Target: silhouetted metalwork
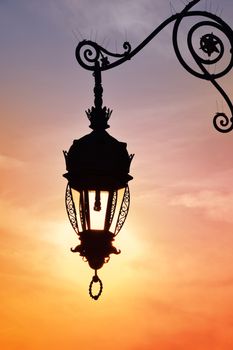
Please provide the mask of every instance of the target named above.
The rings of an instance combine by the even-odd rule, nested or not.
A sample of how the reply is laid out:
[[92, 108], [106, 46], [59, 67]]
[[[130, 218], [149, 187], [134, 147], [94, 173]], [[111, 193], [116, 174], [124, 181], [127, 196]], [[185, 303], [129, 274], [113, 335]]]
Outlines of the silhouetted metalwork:
[[[198, 4], [202, 0], [193, 0], [179, 13], [173, 15], [160, 24], [146, 39], [133, 50], [128, 42], [123, 43], [124, 51], [120, 54], [110, 52], [91, 40], [85, 40], [79, 43], [76, 49], [76, 58], [82, 67], [92, 71], [96, 71], [96, 64], [98, 61], [99, 71], [105, 71], [115, 67], [129, 60], [145, 47], [151, 40], [169, 24], [174, 22], [173, 37], [173, 44], [175, 52], [179, 61], [187, 71], [196, 77], [210, 81], [220, 93], [226, 102], [230, 110], [231, 116], [229, 117], [223, 112], [217, 112], [213, 120], [214, 127], [219, 131], [225, 133], [233, 130], [233, 106], [231, 101], [224, 89], [218, 84], [216, 80], [224, 76], [232, 69], [233, 63], [233, 30], [223, 20], [216, 15], [206, 11], [190, 11], [194, 5]], [[188, 48], [197, 66], [197, 70], [193, 69], [185, 60], [179, 47], [178, 40], [178, 32], [180, 25], [185, 18], [193, 19], [195, 16], [199, 22], [192, 26], [188, 32], [187, 41]], [[229, 58], [227, 66], [220, 71], [216, 73], [216, 64], [224, 61], [224, 54], [228, 54]], [[208, 27], [208, 32], [202, 34], [199, 38], [198, 46], [194, 48], [193, 39], [195, 35], [200, 29], [207, 30]], [[225, 52], [223, 40], [219, 35], [223, 35], [230, 46], [228, 52]], [[210, 66], [214, 67], [214, 72], [210, 73]], [[214, 34], [212, 30], [217, 30], [218, 34]], [[202, 52], [204, 56], [200, 55]]]
[[78, 235], [79, 233], [79, 229], [77, 219], [76, 211], [74, 203], [72, 194], [71, 189], [69, 185], [69, 183], [66, 188], [65, 199], [66, 206], [67, 212], [67, 214], [69, 218], [71, 224], [74, 230]]
[[[129, 170], [133, 155], [129, 155], [126, 148], [126, 143], [120, 142], [107, 133], [108, 121], [113, 111], [103, 105], [103, 90], [101, 73], [120, 65], [129, 60], [145, 47], [149, 42], [169, 24], [174, 22], [172, 38], [173, 46], [177, 57], [182, 66], [191, 74], [197, 77], [211, 82], [224, 98], [231, 112], [231, 118], [223, 112], [217, 112], [213, 120], [214, 127], [219, 131], [225, 133], [233, 130], [233, 107], [230, 98], [216, 80], [224, 76], [233, 68], [233, 33], [230, 27], [216, 15], [206, 11], [190, 11], [194, 5], [198, 4], [201, 0], [192, 0], [180, 13], [174, 14], [163, 22], [140, 44], [133, 51], [129, 42], [125, 42], [121, 53], [113, 53], [90, 40], [85, 40], [79, 43], [76, 49], [76, 59], [82, 67], [92, 72], [95, 80], [94, 93], [94, 105], [85, 112], [90, 122], [91, 133], [79, 139], [74, 141], [68, 152], [64, 151], [67, 173], [63, 175], [68, 181], [65, 198], [67, 212], [70, 222], [80, 241], [79, 245], [71, 249], [72, 253], [77, 251], [95, 272], [89, 287], [89, 294], [96, 301], [102, 293], [103, 285], [96, 271], [109, 261], [111, 254], [119, 254], [120, 250], [113, 246], [114, 239], [121, 229], [126, 219], [129, 210], [130, 198], [128, 183], [132, 178], [129, 174]], [[179, 28], [184, 19], [193, 19], [198, 18], [197, 23], [191, 25], [187, 35], [187, 49], [195, 64], [195, 69], [186, 60], [186, 56], [181, 53], [185, 44], [179, 45]], [[95, 228], [93, 224], [93, 217], [99, 212], [103, 213], [104, 220], [101, 227]], [[217, 65], [221, 62], [227, 62], [224, 68], [217, 72]], [[95, 284], [98, 284], [99, 290], [95, 295], [93, 290]], [[120, 190], [124, 191], [123, 196], [118, 195]], [[209, 71], [214, 66], [214, 72]], [[228, 61], [225, 59], [228, 53]]]
[[125, 188], [123, 199], [122, 201], [120, 210], [119, 215], [117, 221], [117, 223], [114, 233], [116, 236], [120, 231], [127, 217], [129, 209], [130, 201], [130, 195], [129, 188], [127, 185]]
[[[196, 77], [210, 81], [220, 93], [226, 102], [230, 110], [231, 116], [230, 118], [223, 112], [217, 112], [213, 120], [214, 127], [219, 131], [225, 133], [233, 130], [233, 106], [231, 100], [221, 86], [217, 83], [217, 79], [222, 77], [228, 73], [233, 67], [233, 32], [231, 29], [222, 19], [215, 15], [208, 12], [198, 11], [188, 12], [184, 10], [183, 12], [183, 16], [177, 18], [173, 31], [173, 45], [178, 59], [184, 68], [190, 73]], [[195, 17], [206, 17], [208, 20], [200, 21], [191, 27], [188, 34], [187, 41], [188, 47], [200, 71], [195, 70], [188, 65], [182, 56], [178, 44], [178, 30], [182, 20], [185, 17]], [[220, 32], [222, 33], [229, 43], [228, 56], [229, 54], [228, 62], [225, 68], [218, 72], [216, 72], [216, 64], [221, 61], [224, 61], [225, 50], [223, 40], [220, 36]], [[219, 34], [215, 35], [213, 32], [209, 31], [200, 37], [200, 46], [196, 48], [193, 46], [195, 32], [205, 27], [209, 27], [213, 30], [217, 30]], [[212, 65], [215, 68], [213, 73], [209, 72]], [[200, 50], [205, 56], [200, 55]]]
[[[111, 254], [119, 254], [120, 250], [116, 248], [113, 244], [115, 237], [123, 226], [129, 210], [130, 198], [128, 183], [132, 178], [129, 174], [129, 170], [133, 155], [129, 155], [126, 148], [126, 144], [115, 139], [105, 131], [109, 128], [108, 121], [112, 111], [103, 105], [103, 92], [100, 67], [98, 60], [95, 64], [94, 76], [95, 80], [94, 93], [94, 106], [86, 112], [87, 116], [90, 121], [90, 127], [93, 131], [80, 139], [74, 141], [68, 152], [64, 151], [67, 173], [64, 175], [68, 181], [65, 198], [67, 212], [70, 222], [80, 241], [80, 244], [70, 250], [79, 254], [89, 265], [95, 272], [89, 288], [89, 294], [96, 301], [101, 294], [103, 287], [102, 282], [97, 275], [97, 271], [106, 263], [109, 261]], [[97, 229], [93, 222], [93, 217], [97, 213], [103, 213], [103, 218], [102, 222]], [[92, 291], [94, 283], [99, 283], [99, 292], [95, 296]], [[124, 192], [123, 197], [118, 194], [122, 189]]]
[[[90, 283], [89, 290], [89, 294], [94, 300], [98, 300], [98, 299], [101, 294], [103, 289], [103, 285], [102, 282], [98, 276], [96, 272], [95, 275], [93, 277], [91, 282]], [[93, 291], [93, 285], [98, 283], [99, 285], [99, 290], [97, 294], [94, 294]]]

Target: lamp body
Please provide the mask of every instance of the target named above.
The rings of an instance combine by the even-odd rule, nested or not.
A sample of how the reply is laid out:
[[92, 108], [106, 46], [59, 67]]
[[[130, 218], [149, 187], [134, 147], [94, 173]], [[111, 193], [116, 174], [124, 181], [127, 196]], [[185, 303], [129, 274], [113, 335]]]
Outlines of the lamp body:
[[129, 155], [126, 148], [126, 143], [120, 142], [111, 136], [104, 130], [94, 130], [89, 134], [75, 141], [68, 152], [64, 152], [67, 172], [64, 176], [68, 181], [66, 192], [66, 208], [71, 223], [80, 240], [80, 244], [71, 250], [80, 254], [88, 262], [90, 267], [95, 270], [100, 269], [109, 259], [111, 254], [120, 254], [119, 250], [112, 245], [115, 237], [123, 226], [129, 210], [130, 198], [128, 183], [132, 178], [129, 174], [130, 165], [133, 155]]

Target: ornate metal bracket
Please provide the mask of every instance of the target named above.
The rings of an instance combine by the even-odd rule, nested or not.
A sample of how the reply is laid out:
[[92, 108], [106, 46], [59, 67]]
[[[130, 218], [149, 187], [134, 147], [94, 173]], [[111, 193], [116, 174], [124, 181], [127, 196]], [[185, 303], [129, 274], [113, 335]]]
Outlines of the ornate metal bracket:
[[[223, 112], [217, 112], [213, 119], [214, 126], [219, 132], [226, 133], [233, 130], [233, 105], [229, 97], [222, 87], [215, 81], [230, 72], [233, 66], [233, 30], [223, 20], [216, 15], [206, 11], [189, 11], [202, 0], [192, 0], [181, 12], [173, 15], [160, 24], [146, 39], [133, 50], [131, 50], [131, 45], [127, 42], [123, 43], [123, 47], [124, 51], [120, 54], [111, 52], [94, 42], [89, 40], [85, 40], [79, 43], [76, 49], [76, 56], [77, 60], [82, 67], [93, 72], [95, 77], [100, 76], [101, 72], [115, 67], [129, 60], [145, 47], [149, 42], [169, 24], [174, 22], [173, 34], [172, 39], [175, 52], [180, 63], [188, 72], [197, 77], [211, 82], [223, 97], [230, 110], [231, 116], [229, 117]], [[187, 46], [196, 65], [196, 69], [192, 68], [186, 61], [182, 55], [178, 42], [178, 33], [181, 22], [186, 18], [193, 18], [198, 17], [198, 23], [194, 24], [190, 29], [187, 36]], [[195, 35], [203, 29], [204, 33], [199, 37], [198, 46], [194, 44]], [[216, 72], [217, 63], [227, 62], [221, 71]], [[210, 73], [210, 66], [214, 67], [214, 73]], [[225, 49], [224, 41], [228, 45], [228, 50]], [[229, 58], [226, 57], [228, 53]]]

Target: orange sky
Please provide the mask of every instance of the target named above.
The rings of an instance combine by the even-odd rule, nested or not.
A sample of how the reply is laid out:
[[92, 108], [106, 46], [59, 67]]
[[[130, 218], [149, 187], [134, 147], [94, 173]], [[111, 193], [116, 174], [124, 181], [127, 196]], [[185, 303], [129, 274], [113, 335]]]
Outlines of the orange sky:
[[[99, 0], [97, 6], [94, 0], [9, 1], [0, 3], [1, 75], [0, 98], [1, 104], [1, 142], [0, 159], [1, 181], [0, 187], [1, 239], [0, 266], [1, 290], [0, 348], [4, 350], [37, 350], [41, 349], [100, 350], [230, 350], [233, 346], [233, 215], [233, 191], [232, 134], [220, 134], [212, 127], [212, 118], [218, 108], [228, 110], [221, 97], [209, 83], [189, 75], [180, 65], [174, 54], [171, 40], [172, 26], [168, 27], [131, 61], [103, 74], [104, 103], [114, 110], [110, 122], [110, 134], [128, 144], [129, 153], [136, 153], [131, 170], [134, 180], [130, 182], [131, 198], [130, 212], [124, 227], [115, 241], [122, 252], [103, 267], [99, 274], [104, 284], [103, 294], [97, 303], [88, 297], [88, 286], [93, 273], [80, 257], [70, 252], [70, 248], [78, 244], [77, 237], [70, 226], [64, 207], [65, 180], [62, 176], [66, 167], [61, 150], [68, 149], [75, 138], [79, 138], [90, 131], [84, 110], [92, 106], [93, 78], [89, 72], [82, 69], [75, 60], [74, 53], [77, 42], [72, 30], [78, 38], [95, 38], [109, 49], [120, 51], [121, 43], [127, 38], [135, 48], [162, 20], [171, 15], [169, 1], [115, 1]], [[232, 25], [233, 6], [230, 0], [213, 0], [211, 10], [219, 12], [223, 6], [222, 18]], [[232, 72], [219, 81], [233, 98], [232, 77]], [[176, 10], [181, 10], [182, 2], [173, 0]], [[205, 9], [205, 1], [201, 1], [198, 9]]]

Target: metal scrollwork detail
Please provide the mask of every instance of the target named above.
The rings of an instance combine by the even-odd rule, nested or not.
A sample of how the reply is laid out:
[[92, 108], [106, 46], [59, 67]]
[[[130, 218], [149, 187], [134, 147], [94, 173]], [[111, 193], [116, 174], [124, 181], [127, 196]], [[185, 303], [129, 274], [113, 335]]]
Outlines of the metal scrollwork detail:
[[110, 62], [112, 58], [119, 59], [126, 58], [129, 54], [131, 50], [131, 46], [129, 42], [124, 42], [123, 45], [124, 52], [119, 54], [120, 53], [115, 53], [111, 52], [92, 41], [88, 40], [84, 40], [77, 45], [76, 52], [76, 58], [80, 65], [84, 68], [88, 70], [95, 71], [97, 61], [101, 71], [106, 70], [112, 67], [116, 60], [114, 62]]
[[233, 130], [233, 118], [228, 119], [230, 118], [223, 112], [221, 113], [217, 112], [213, 119], [213, 122], [214, 126], [218, 131], [223, 132], [228, 132], [232, 130]]
[[114, 235], [117, 235], [121, 229], [125, 221], [128, 214], [130, 203], [130, 195], [129, 188], [128, 185], [125, 189], [123, 199], [120, 210], [117, 221], [117, 224], [114, 233]]
[[[176, 55], [179, 61], [186, 70], [193, 75], [199, 78], [207, 80], [211, 82], [219, 92], [225, 100], [231, 112], [231, 117], [229, 117], [223, 112], [216, 114], [213, 120], [214, 127], [220, 132], [225, 133], [233, 130], [233, 106], [231, 100], [221, 86], [217, 82], [216, 80], [226, 75], [233, 68], [233, 31], [224, 21], [217, 16], [208, 12], [196, 11], [183, 13], [183, 16], [178, 17], [174, 25], [173, 36], [173, 43]], [[205, 18], [192, 26], [187, 35], [187, 42], [188, 48], [197, 66], [197, 70], [193, 68], [186, 62], [181, 53], [178, 43], [178, 30], [183, 18], [190, 17]], [[199, 46], [194, 46], [194, 38], [200, 30], [205, 32], [199, 38]], [[217, 67], [217, 63], [222, 63], [221, 71], [216, 71]], [[224, 45], [224, 42], [228, 43], [229, 49], [228, 51]], [[211, 67], [213, 68], [211, 73]]]
[[65, 199], [66, 208], [69, 219], [70, 222], [73, 228], [77, 235], [79, 235], [79, 230], [76, 213], [75, 207], [74, 203], [71, 189], [69, 185], [69, 183], [66, 188]]
[[[229, 117], [223, 112], [217, 112], [213, 120], [214, 127], [220, 132], [225, 133], [233, 130], [233, 106], [231, 100], [223, 89], [216, 81], [216, 79], [223, 77], [233, 68], [233, 31], [223, 20], [216, 15], [206, 11], [195, 11], [191, 9], [201, 1], [199, 0], [191, 0], [180, 13], [173, 14], [163, 22], [146, 38], [138, 46], [132, 50], [130, 45], [127, 41], [123, 44], [124, 52], [120, 54], [110, 52], [96, 43], [89, 40], [85, 40], [79, 43], [76, 49], [76, 59], [83, 68], [96, 72], [97, 70], [104, 71], [115, 67], [129, 60], [139, 52], [156, 36], [167, 26], [174, 21], [173, 38], [173, 44], [176, 55], [179, 61], [187, 71], [196, 77], [210, 81], [223, 97], [227, 104], [231, 113], [231, 117]], [[182, 55], [178, 43], [178, 30], [183, 19], [188, 18], [194, 18], [195, 16], [199, 22], [192, 26], [187, 37], [187, 42], [188, 48], [198, 68], [194, 70], [186, 61]], [[193, 43], [193, 38], [197, 31], [206, 27], [212, 28], [199, 37], [199, 45], [198, 49], [194, 48]], [[219, 72], [215, 72], [216, 64], [224, 61], [224, 56], [228, 53], [230, 58], [228, 64]], [[221, 38], [220, 33], [228, 40], [230, 48], [228, 52], [224, 46], [224, 42]], [[210, 73], [211, 66], [214, 67], [214, 72]], [[214, 31], [220, 32], [217, 35]], [[200, 17], [205, 19], [200, 21]]]

